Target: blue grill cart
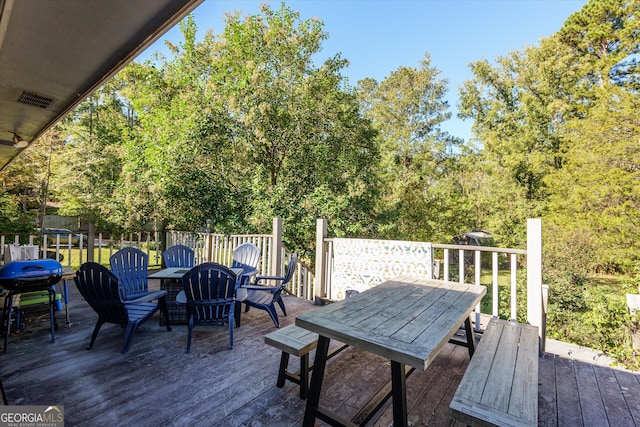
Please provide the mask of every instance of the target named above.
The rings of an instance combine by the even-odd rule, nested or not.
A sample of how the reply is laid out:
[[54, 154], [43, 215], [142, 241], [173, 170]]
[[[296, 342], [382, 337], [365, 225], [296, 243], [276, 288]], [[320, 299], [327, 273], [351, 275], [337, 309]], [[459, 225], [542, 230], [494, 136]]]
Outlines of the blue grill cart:
[[59, 262], [49, 259], [40, 259], [36, 260], [13, 261], [0, 268], [0, 287], [9, 293], [5, 299], [2, 320], [2, 329], [4, 332], [4, 343], [3, 352], [7, 352], [8, 337], [10, 333], [12, 310], [13, 312], [13, 297], [17, 294], [38, 291], [48, 291], [49, 297], [49, 310], [51, 326], [51, 334], [52, 342], [55, 342], [55, 337], [54, 330], [56, 326], [55, 311], [55, 305], [56, 297], [55, 284], [59, 282], [62, 276], [62, 266]]

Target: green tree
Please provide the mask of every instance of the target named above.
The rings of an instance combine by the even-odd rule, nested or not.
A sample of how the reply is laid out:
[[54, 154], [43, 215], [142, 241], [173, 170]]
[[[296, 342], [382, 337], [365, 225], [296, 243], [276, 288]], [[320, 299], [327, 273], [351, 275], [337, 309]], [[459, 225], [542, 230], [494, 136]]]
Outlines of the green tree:
[[640, 98], [634, 91], [630, 92], [618, 86], [605, 84], [597, 91], [597, 104], [590, 110], [587, 118], [568, 122], [566, 137], [568, 141], [562, 169], [546, 178], [551, 191], [549, 223], [562, 229], [565, 237], [583, 230], [590, 230], [597, 257], [589, 264], [591, 270], [615, 271], [622, 269], [628, 272], [639, 261], [640, 241], [640, 144], [640, 124], [638, 117]]
[[[566, 63], [569, 72], [577, 76], [580, 82], [573, 90], [590, 100], [591, 88], [609, 83], [625, 86], [636, 90], [640, 89], [640, 66], [638, 61], [640, 30], [640, 0], [591, 0], [579, 11], [570, 16], [556, 35], [562, 45], [570, 50], [571, 56]], [[584, 102], [584, 98], [575, 97], [575, 102]]]
[[120, 157], [123, 136], [129, 126], [128, 113], [126, 105], [119, 95], [121, 84], [118, 79], [112, 79], [76, 108], [60, 125], [60, 137], [65, 144], [52, 158], [51, 192], [53, 198], [61, 204], [59, 214], [88, 220], [105, 230], [114, 230], [120, 228], [121, 223], [120, 209], [114, 199], [114, 190], [119, 187], [122, 164]]
[[33, 233], [35, 227], [42, 227], [42, 219], [46, 211], [47, 202], [50, 201], [50, 193], [52, 169], [51, 161], [63, 147], [58, 128], [54, 128], [46, 132], [26, 149], [6, 168], [0, 174], [0, 231], [14, 233]]
[[316, 67], [312, 57], [320, 51], [321, 43], [326, 37], [322, 22], [314, 19], [301, 21], [298, 14], [284, 5], [277, 11], [264, 4], [259, 15], [242, 18], [239, 13], [228, 16], [225, 28], [213, 50], [216, 90], [224, 95], [233, 123], [231, 140], [235, 150], [236, 165], [242, 168], [244, 180], [251, 183], [250, 206], [251, 223], [258, 229], [264, 229], [274, 216], [280, 216], [288, 226], [285, 230], [285, 243], [298, 248], [312, 248], [314, 239], [313, 234], [315, 218], [322, 217], [329, 219], [333, 232], [338, 235], [364, 233], [370, 227], [377, 186], [373, 166], [377, 161], [378, 152], [373, 140], [373, 132], [368, 121], [361, 116], [355, 96], [345, 86], [340, 72], [346, 63], [338, 54]]
[[189, 17], [180, 24], [185, 42], [169, 46], [173, 55], [172, 59], [131, 65], [121, 75], [128, 85], [123, 93], [132, 104], [136, 115], [137, 126], [126, 140], [124, 147], [123, 185], [116, 195], [126, 210], [130, 226], [162, 221], [172, 228], [194, 230], [202, 227], [209, 218], [216, 230], [227, 232], [244, 224], [247, 186], [239, 177], [235, 161], [227, 108], [223, 96], [220, 92], [211, 56], [214, 40], [209, 33], [201, 43], [196, 41], [197, 29], [193, 18]]
[[516, 241], [524, 241], [523, 228], [516, 225], [526, 223], [526, 218], [543, 214], [547, 195], [543, 180], [545, 176], [560, 165], [561, 124], [558, 119], [564, 106], [556, 101], [562, 90], [561, 77], [558, 73], [557, 52], [550, 44], [538, 48], [530, 47], [522, 52], [512, 52], [509, 56], [498, 58], [496, 66], [492, 66], [485, 59], [470, 65], [475, 78], [466, 82], [461, 90], [460, 117], [474, 119], [473, 130], [478, 149], [477, 163], [468, 166], [482, 169], [485, 173], [482, 185], [472, 197], [485, 203], [483, 210], [489, 214], [483, 224], [503, 239], [510, 235]]
[[260, 231], [269, 227], [273, 216], [282, 216], [286, 225], [285, 242], [295, 248], [312, 248], [315, 217], [323, 216], [329, 219], [336, 234], [360, 232], [370, 224], [377, 185], [372, 165], [376, 163], [377, 151], [369, 121], [361, 116], [355, 96], [345, 87], [340, 71], [346, 62], [337, 56], [316, 67], [312, 61], [326, 35], [322, 31], [322, 23], [316, 20], [300, 21], [299, 15], [283, 5], [277, 12], [264, 5], [260, 14], [243, 17], [238, 13], [229, 15], [223, 32], [217, 38], [208, 33], [202, 42], [196, 42], [197, 29], [191, 18], [180, 23], [185, 42], [171, 46], [172, 60], [131, 65], [121, 74], [128, 87], [123, 93], [132, 103], [136, 114], [137, 125], [124, 144], [123, 188], [118, 195], [130, 220], [140, 223], [145, 219], [165, 220], [170, 227], [194, 229], [211, 219], [214, 229], [223, 232]]
[[379, 168], [383, 189], [378, 213], [380, 219], [379, 232], [383, 237], [417, 240], [436, 240], [448, 239], [457, 232], [464, 214], [460, 215], [458, 189], [453, 178], [457, 167], [457, 147], [460, 141], [443, 132], [439, 126], [451, 116], [444, 98], [447, 88], [447, 80], [438, 78], [441, 72], [432, 66], [430, 55], [426, 53], [418, 68], [400, 67], [379, 83], [370, 78], [359, 82], [358, 91], [362, 108], [366, 116], [371, 119], [378, 133], [378, 142], [382, 156]]

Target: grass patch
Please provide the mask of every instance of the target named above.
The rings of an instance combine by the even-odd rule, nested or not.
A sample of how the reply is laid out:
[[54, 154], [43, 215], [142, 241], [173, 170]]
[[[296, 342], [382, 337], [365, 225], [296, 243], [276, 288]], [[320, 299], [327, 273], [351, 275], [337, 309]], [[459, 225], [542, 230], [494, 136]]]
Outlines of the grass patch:
[[[78, 247], [73, 247], [70, 249], [66, 247], [64, 248], [60, 248], [60, 253], [63, 257], [61, 263], [65, 269], [78, 270], [81, 264], [88, 261], [88, 249], [84, 247], [81, 251]], [[115, 245], [107, 245], [109, 246], [95, 247], [94, 250], [94, 256], [93, 261], [109, 267], [109, 260], [110, 256], [117, 252], [122, 247]], [[156, 268], [160, 267], [161, 257], [161, 253], [155, 249], [147, 250], [144, 246], [140, 249], [149, 255], [149, 268]]]

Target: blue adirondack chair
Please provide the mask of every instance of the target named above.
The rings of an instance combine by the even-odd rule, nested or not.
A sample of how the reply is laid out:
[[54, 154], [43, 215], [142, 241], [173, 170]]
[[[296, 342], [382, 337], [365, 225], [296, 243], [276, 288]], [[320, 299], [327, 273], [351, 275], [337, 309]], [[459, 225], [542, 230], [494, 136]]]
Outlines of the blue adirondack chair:
[[240, 326], [241, 303], [246, 297], [247, 293], [246, 286], [250, 284], [251, 278], [257, 275], [258, 271], [260, 256], [260, 249], [252, 243], [244, 243], [235, 248], [233, 252], [233, 257], [232, 268], [242, 268], [243, 270], [241, 281], [238, 285], [238, 289], [236, 295], [236, 309], [235, 313], [236, 327]]
[[[92, 262], [87, 262], [80, 266], [74, 279], [80, 294], [98, 315], [98, 319], [94, 329], [88, 349], [92, 349], [101, 326], [105, 323], [112, 323], [121, 325], [125, 328], [124, 341], [122, 350], [123, 354], [128, 352], [137, 328], [160, 308], [168, 319], [165, 297], [161, 296], [154, 298], [140, 299], [134, 302], [125, 300], [125, 292], [123, 284], [119, 282], [118, 277], [102, 265]], [[166, 327], [169, 332], [171, 328], [167, 321]], [[152, 302], [155, 298], [156, 302]]]
[[148, 255], [139, 249], [131, 247], [121, 249], [110, 257], [110, 262], [111, 270], [118, 278], [124, 289], [125, 295], [125, 300], [129, 301], [136, 300], [140, 298], [147, 298], [151, 295], [155, 298], [162, 296], [166, 296], [167, 291], [163, 290], [150, 292], [148, 289]]
[[194, 265], [194, 251], [186, 245], [177, 244], [179, 245], [173, 245], [163, 252], [163, 258], [166, 268], [179, 267], [183, 267], [192, 268]]
[[[254, 307], [268, 312], [276, 327], [280, 327], [275, 305], [277, 303], [285, 316], [287, 315], [285, 306], [281, 296], [283, 289], [292, 279], [297, 266], [297, 253], [293, 253], [290, 258], [284, 276], [257, 276], [255, 284], [247, 286], [247, 296], [244, 300], [245, 306], [245, 312], [249, 311], [250, 307]], [[269, 282], [273, 282], [280, 283], [275, 286], [269, 286]]]
[[188, 324], [188, 332], [186, 353], [190, 353], [192, 332], [196, 324], [229, 324], [230, 348], [233, 348], [233, 334], [234, 322], [236, 275], [229, 268], [217, 263], [210, 262], [201, 264], [193, 268], [182, 277], [183, 291], [178, 294], [175, 301], [186, 305]]
[[235, 248], [233, 252], [233, 257], [232, 268], [242, 268], [244, 276], [242, 286], [247, 285], [251, 277], [251, 273], [257, 274], [261, 252], [258, 247], [251, 243], [244, 243]]

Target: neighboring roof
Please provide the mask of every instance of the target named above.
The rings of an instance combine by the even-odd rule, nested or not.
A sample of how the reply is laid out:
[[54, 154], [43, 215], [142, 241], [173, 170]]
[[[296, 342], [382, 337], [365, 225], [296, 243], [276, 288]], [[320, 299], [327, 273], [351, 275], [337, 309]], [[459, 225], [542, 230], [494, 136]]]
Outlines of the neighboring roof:
[[30, 144], [163, 34], [199, 5], [204, 0], [111, 0], [99, 1], [77, 0], [0, 0], [0, 171], [23, 150], [13, 146], [14, 132]]

